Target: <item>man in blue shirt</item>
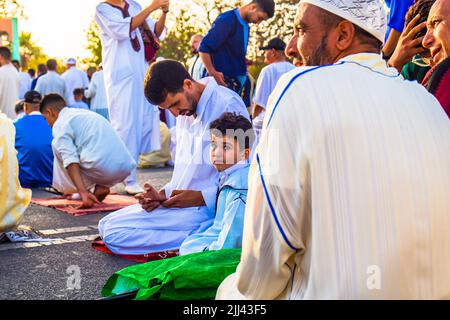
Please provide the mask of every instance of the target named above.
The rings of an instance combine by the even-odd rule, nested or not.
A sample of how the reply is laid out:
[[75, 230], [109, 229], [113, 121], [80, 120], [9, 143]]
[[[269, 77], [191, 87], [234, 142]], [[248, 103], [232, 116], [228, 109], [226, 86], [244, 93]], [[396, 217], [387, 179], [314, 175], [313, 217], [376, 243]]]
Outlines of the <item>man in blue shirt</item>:
[[200, 44], [199, 53], [202, 60], [209, 75], [214, 77], [217, 83], [240, 93], [246, 80], [246, 55], [249, 36], [249, 23], [258, 23], [273, 17], [275, 4], [273, 0], [253, 0], [248, 4], [240, 8], [228, 11], [218, 16], [211, 28]]
[[51, 146], [52, 138], [52, 131], [45, 119], [39, 111], [39, 104], [41, 100], [41, 95], [36, 91], [29, 91], [25, 94], [24, 105], [24, 110], [26, 115], [14, 123], [16, 131], [15, 142], [16, 147], [19, 167], [19, 179], [22, 187], [30, 188], [47, 187], [51, 186], [53, 177], [53, 154]]

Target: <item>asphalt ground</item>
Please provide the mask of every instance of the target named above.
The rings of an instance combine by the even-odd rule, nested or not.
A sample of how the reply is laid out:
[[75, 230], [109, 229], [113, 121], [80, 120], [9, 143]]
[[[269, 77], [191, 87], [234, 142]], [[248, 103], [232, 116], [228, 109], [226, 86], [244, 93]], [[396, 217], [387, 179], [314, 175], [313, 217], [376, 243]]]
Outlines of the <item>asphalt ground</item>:
[[[64, 241], [54, 241], [47, 243], [10, 243], [0, 244], [0, 300], [93, 300], [101, 298], [101, 289], [110, 275], [119, 270], [136, 263], [94, 250], [91, 246], [91, 240], [98, 236], [97, 224], [99, 220], [107, 214], [94, 214], [76, 217], [53, 209], [31, 204], [25, 213], [20, 227], [27, 227], [44, 234], [46, 238], [58, 238]], [[145, 182], [150, 182], [157, 189], [163, 186], [170, 180], [172, 173], [172, 168], [138, 169], [138, 180], [142, 187]], [[33, 190], [33, 198], [47, 198], [55, 195], [41, 190]], [[113, 188], [113, 192], [124, 194], [124, 187], [121, 183]]]

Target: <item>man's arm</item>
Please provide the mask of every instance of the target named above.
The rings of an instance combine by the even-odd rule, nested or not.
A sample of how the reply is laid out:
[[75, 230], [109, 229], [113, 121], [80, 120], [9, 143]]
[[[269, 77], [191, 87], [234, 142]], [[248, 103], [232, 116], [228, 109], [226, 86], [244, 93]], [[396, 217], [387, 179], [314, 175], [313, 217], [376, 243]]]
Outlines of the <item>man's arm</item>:
[[264, 108], [255, 103], [253, 107], [252, 118], [254, 119], [264, 110], [265, 110]]
[[157, 38], [160, 38], [164, 30], [166, 21], [167, 15], [169, 8], [168, 4], [167, 6], [162, 8], [162, 14], [158, 20], [155, 25], [154, 32]]
[[169, 4], [169, 0], [153, 0], [153, 2], [147, 7], [143, 10], [137, 15], [133, 17], [131, 24], [131, 30], [129, 31], [133, 31], [143, 24], [149, 15], [153, 12], [161, 8], [162, 7], [167, 7]]
[[223, 73], [216, 70], [212, 62], [211, 56], [209, 53], [203, 52], [199, 52], [200, 57], [209, 75], [215, 78], [216, 81], [219, 85], [226, 86]]

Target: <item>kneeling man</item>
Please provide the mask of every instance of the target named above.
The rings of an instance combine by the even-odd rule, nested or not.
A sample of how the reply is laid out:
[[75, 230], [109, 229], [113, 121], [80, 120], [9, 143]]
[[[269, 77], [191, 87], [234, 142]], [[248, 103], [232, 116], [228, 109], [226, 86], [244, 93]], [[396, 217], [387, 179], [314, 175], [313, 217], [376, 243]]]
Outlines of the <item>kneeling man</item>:
[[78, 193], [83, 201], [81, 208], [89, 208], [102, 201], [109, 193], [112, 186], [123, 181], [137, 165], [129, 153], [126, 147], [108, 121], [96, 113], [87, 110], [70, 108], [66, 104], [64, 99], [59, 94], [48, 94], [43, 99], [40, 105], [40, 111], [52, 128], [53, 134], [52, 146], [54, 157], [53, 187], [65, 195]]
[[134, 205], [115, 212], [102, 219], [99, 223], [99, 232], [109, 249], [115, 253], [124, 254], [143, 254], [161, 251], [178, 249], [185, 238], [191, 234], [206, 230], [213, 222], [217, 195], [219, 175], [209, 159], [210, 137], [209, 124], [225, 112], [234, 112], [242, 115], [249, 119], [249, 115], [241, 98], [233, 91], [217, 84], [213, 77], [205, 78], [197, 82], [193, 80], [185, 68], [178, 62], [171, 60], [154, 63], [149, 69], [145, 81], [145, 94], [150, 103], [169, 110], [177, 119], [176, 129], [177, 135], [177, 145], [175, 165], [172, 180], [159, 192], [146, 184], [146, 192], [138, 196], [141, 205]]

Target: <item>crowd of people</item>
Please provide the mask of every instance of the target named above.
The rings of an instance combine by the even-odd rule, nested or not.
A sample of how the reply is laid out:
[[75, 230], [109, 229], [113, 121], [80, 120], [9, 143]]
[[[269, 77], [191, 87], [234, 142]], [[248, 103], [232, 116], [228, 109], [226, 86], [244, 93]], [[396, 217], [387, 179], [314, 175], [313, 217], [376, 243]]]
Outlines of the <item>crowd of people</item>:
[[[0, 232], [16, 227], [31, 200], [31, 188], [50, 186], [67, 196], [80, 199], [85, 209], [102, 202], [115, 184], [124, 183], [126, 192], [137, 197], [140, 203], [106, 215], [98, 224], [99, 233], [106, 246], [117, 255], [142, 255], [179, 249], [179, 255], [243, 247], [238, 268], [223, 281], [217, 291], [217, 299], [326, 299], [347, 298], [423, 299], [450, 298], [450, 57], [450, 0], [385, 1], [390, 15], [380, 0], [300, 0], [289, 43], [275, 36], [262, 46], [265, 65], [252, 89], [246, 56], [251, 25], [273, 18], [276, 5], [273, 0], [253, 0], [219, 15], [206, 35], [195, 34], [191, 39], [192, 58], [185, 62], [156, 57], [167, 31], [165, 18], [170, 11], [170, 0], [154, 0], [144, 9], [134, 0], [109, 0], [98, 4], [95, 15], [103, 47], [102, 68], [91, 76], [77, 69], [75, 59], [67, 59], [67, 71], [59, 77], [55, 60], [49, 60], [34, 81], [12, 64], [9, 49], [0, 47], [0, 91], [1, 171]], [[138, 185], [136, 170], [144, 157], [163, 152], [161, 163], [174, 162], [173, 174], [170, 182], [158, 191], [151, 184]], [[372, 268], [380, 272], [374, 286], [367, 284]], [[148, 17], [159, 12], [159, 20]]]

